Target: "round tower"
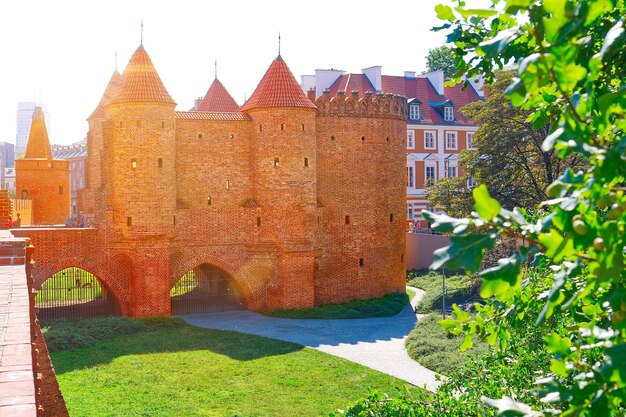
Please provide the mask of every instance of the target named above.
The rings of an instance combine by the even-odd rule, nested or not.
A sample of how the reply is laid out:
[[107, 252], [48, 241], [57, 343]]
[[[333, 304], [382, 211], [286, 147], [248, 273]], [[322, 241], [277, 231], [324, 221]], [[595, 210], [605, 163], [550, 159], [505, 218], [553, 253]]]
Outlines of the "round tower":
[[280, 54], [272, 63], [256, 89], [240, 110], [251, 117], [251, 161], [253, 197], [262, 210], [262, 215], [255, 220], [261, 229], [262, 242], [273, 246], [279, 251], [277, 280], [275, 293], [268, 296], [268, 308], [280, 307], [287, 308], [313, 306], [313, 272], [317, 246], [317, 211], [316, 106], [306, 97]]
[[406, 98], [396, 96], [354, 91], [348, 94], [340, 90], [333, 98], [327, 90], [315, 101], [319, 109], [317, 124], [318, 195], [320, 202], [320, 245], [322, 253], [318, 260], [315, 281], [315, 294], [316, 304], [345, 302], [357, 298], [363, 299], [377, 297], [393, 292], [405, 292], [405, 220]]
[[175, 160], [175, 103], [165, 88], [144, 47], [140, 45], [133, 55], [121, 77], [114, 95], [105, 105], [106, 114], [102, 133], [104, 146], [100, 157], [104, 175], [102, 179], [105, 190], [104, 209], [109, 212], [108, 225], [113, 227], [124, 238], [147, 236], [171, 236], [176, 203]]

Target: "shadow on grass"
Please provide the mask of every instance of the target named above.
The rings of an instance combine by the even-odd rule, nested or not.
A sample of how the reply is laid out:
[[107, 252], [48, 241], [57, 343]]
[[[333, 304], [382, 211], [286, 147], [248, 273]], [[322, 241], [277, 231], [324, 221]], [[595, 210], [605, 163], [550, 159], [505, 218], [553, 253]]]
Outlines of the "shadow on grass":
[[302, 350], [304, 346], [263, 337], [227, 331], [203, 329], [191, 326], [179, 319], [160, 318], [156, 320], [142, 320], [117, 317], [47, 323], [44, 334], [53, 356], [71, 356], [71, 360], [55, 361], [55, 368], [58, 375], [77, 369], [89, 368], [108, 363], [121, 356], [179, 352], [188, 351], [207, 350], [240, 361], [249, 361], [270, 356], [283, 355]]

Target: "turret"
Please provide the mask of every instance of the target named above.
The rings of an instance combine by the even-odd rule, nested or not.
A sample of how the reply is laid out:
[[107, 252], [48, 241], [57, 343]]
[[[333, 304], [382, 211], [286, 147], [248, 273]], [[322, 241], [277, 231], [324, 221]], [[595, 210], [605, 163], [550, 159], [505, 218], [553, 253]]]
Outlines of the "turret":
[[24, 158], [16, 160], [16, 191], [18, 198], [32, 200], [32, 224], [64, 224], [66, 219], [70, 216], [70, 176], [69, 161], [63, 160], [55, 160], [52, 154], [46, 126], [44, 113], [40, 107], [36, 107], [33, 114], [31, 129]]
[[[278, 275], [282, 281], [281, 288], [293, 287], [289, 280], [307, 281], [310, 289], [298, 299], [293, 295], [279, 294], [275, 297], [276, 305], [302, 307], [313, 304], [313, 272], [315, 251], [317, 247], [317, 202], [316, 185], [317, 177], [316, 154], [316, 130], [315, 123], [316, 107], [303, 93], [280, 54], [272, 63], [256, 89], [240, 110], [248, 114], [252, 121], [251, 150], [252, 187], [254, 200], [261, 208], [263, 214], [257, 220], [263, 240], [276, 246], [281, 252]], [[268, 308], [273, 308], [270, 296]], [[296, 287], [303, 288], [303, 283], [299, 282]]]
[[108, 223], [125, 237], [159, 235], [170, 236], [175, 222], [174, 215], [176, 197], [175, 170], [175, 128], [174, 113], [175, 103], [165, 88], [144, 47], [140, 45], [131, 58], [119, 81], [119, 85], [114, 94], [105, 106], [106, 120], [103, 124], [103, 177], [105, 196], [104, 207], [109, 213]]

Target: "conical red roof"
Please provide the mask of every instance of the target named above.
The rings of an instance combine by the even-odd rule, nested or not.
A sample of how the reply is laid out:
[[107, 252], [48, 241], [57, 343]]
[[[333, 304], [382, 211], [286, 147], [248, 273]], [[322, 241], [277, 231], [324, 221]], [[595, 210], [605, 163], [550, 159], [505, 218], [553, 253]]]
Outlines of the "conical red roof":
[[110, 103], [133, 102], [154, 102], [175, 103], [167, 91], [154, 67], [150, 58], [141, 44], [131, 58], [121, 77], [119, 89], [110, 102]]
[[196, 110], [208, 112], [236, 112], [239, 108], [239, 106], [225, 88], [219, 80], [216, 77], [215, 79], [209, 88], [205, 96], [199, 104]]
[[104, 108], [113, 98], [116, 94], [120, 86], [121, 82], [121, 75], [116, 69], [113, 74], [105, 90], [97, 107], [89, 117], [96, 116], [102, 114]]
[[272, 62], [272, 63], [254, 92], [245, 104], [241, 107], [240, 111], [247, 111], [256, 108], [281, 107], [294, 107], [317, 108], [306, 96], [302, 90], [285, 62], [280, 55]]
[[24, 158], [29, 159], [43, 158], [51, 160], [53, 158], [45, 122], [45, 117], [41, 107], [36, 107], [33, 114], [31, 128]]

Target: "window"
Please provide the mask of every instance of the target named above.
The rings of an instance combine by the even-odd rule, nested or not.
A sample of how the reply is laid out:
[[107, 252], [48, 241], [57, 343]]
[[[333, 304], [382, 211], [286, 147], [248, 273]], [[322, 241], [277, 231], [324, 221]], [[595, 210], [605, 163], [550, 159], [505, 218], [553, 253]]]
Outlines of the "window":
[[389, 216], [389, 221], [392, 222], [393, 222], [394, 216], [395, 215], [391, 214]]
[[416, 104], [411, 104], [409, 107], [409, 119], [412, 120], [420, 120], [420, 105]]
[[198, 133], [197, 136], [198, 139], [203, 139], [203, 135], [202, 133]]
[[261, 226], [261, 217], [257, 217], [256, 220], [256, 226], [259, 227]]
[[137, 163], [135, 159], [131, 159], [131, 167], [132, 169], [136, 169], [137, 167]]
[[345, 216], [345, 222], [346, 226], [348, 224], [350, 224], [350, 216], [346, 215], [348, 216]]
[[305, 125], [303, 124], [301, 124], [301, 131], [305, 131]]
[[407, 203], [407, 219], [409, 220], [413, 220], [414, 218], [414, 207], [413, 203]]
[[26, 190], [22, 190], [21, 194], [21, 198], [24, 199], [28, 199], [28, 191]]
[[415, 148], [414, 137], [414, 131], [412, 130], [408, 131], [407, 132], [407, 148]]
[[228, 180], [226, 180], [225, 185], [225, 189], [228, 190], [230, 189], [230, 181]]
[[476, 150], [474, 149], [476, 149], [473, 142], [474, 138], [474, 132], [466, 132], [466, 149]]
[[451, 106], [447, 106], [445, 107], [444, 108], [444, 120], [447, 121], [454, 121], [454, 108]]
[[429, 180], [434, 183], [435, 179], [436, 181], [435, 172], [435, 166], [426, 166], [426, 172], [425, 179], [426, 177], [426, 182], [429, 182]]
[[163, 160], [162, 158], [158, 158], [158, 167], [161, 168], [163, 167]]
[[446, 148], [449, 149], [453, 149], [451, 150], [457, 149], [457, 132], [446, 132]]
[[307, 167], [309, 166], [309, 162], [308, 158], [305, 157], [304, 160], [304, 166]]
[[285, 124], [281, 123], [280, 126], [280, 130], [283, 131], [284, 131], [285, 127]]
[[359, 260], [359, 267], [362, 268], [364, 267], [364, 260], [365, 259], [361, 258]]
[[366, 138], [364, 137], [366, 136], [361, 136], [361, 141], [364, 142]]
[[207, 199], [207, 204], [209, 207], [212, 203], [212, 199], [211, 196], [208, 196]]
[[408, 168], [407, 166], [407, 187], [412, 188], [414, 188], [415, 184], [414, 179], [414, 168], [413, 166], [409, 166]]
[[476, 187], [477, 185], [477, 183], [474, 177], [469, 177], [467, 181], [467, 187], [471, 189]]
[[453, 178], [457, 177], [457, 167], [455, 166], [449, 166], [447, 169], [447, 178]]
[[261, 123], [259, 126], [259, 131], [260, 133], [263, 129]]
[[273, 165], [274, 163], [274, 167], [278, 167], [280, 165], [280, 161], [278, 157], [275, 157], [274, 160]]
[[132, 226], [132, 217], [127, 217], [127, 226]]
[[58, 189], [60, 195], [63, 195], [63, 186], [59, 186]]
[[434, 149], [436, 148], [435, 144], [435, 140], [436, 132], [434, 131], [425, 131], [424, 134], [424, 148], [427, 149]]

